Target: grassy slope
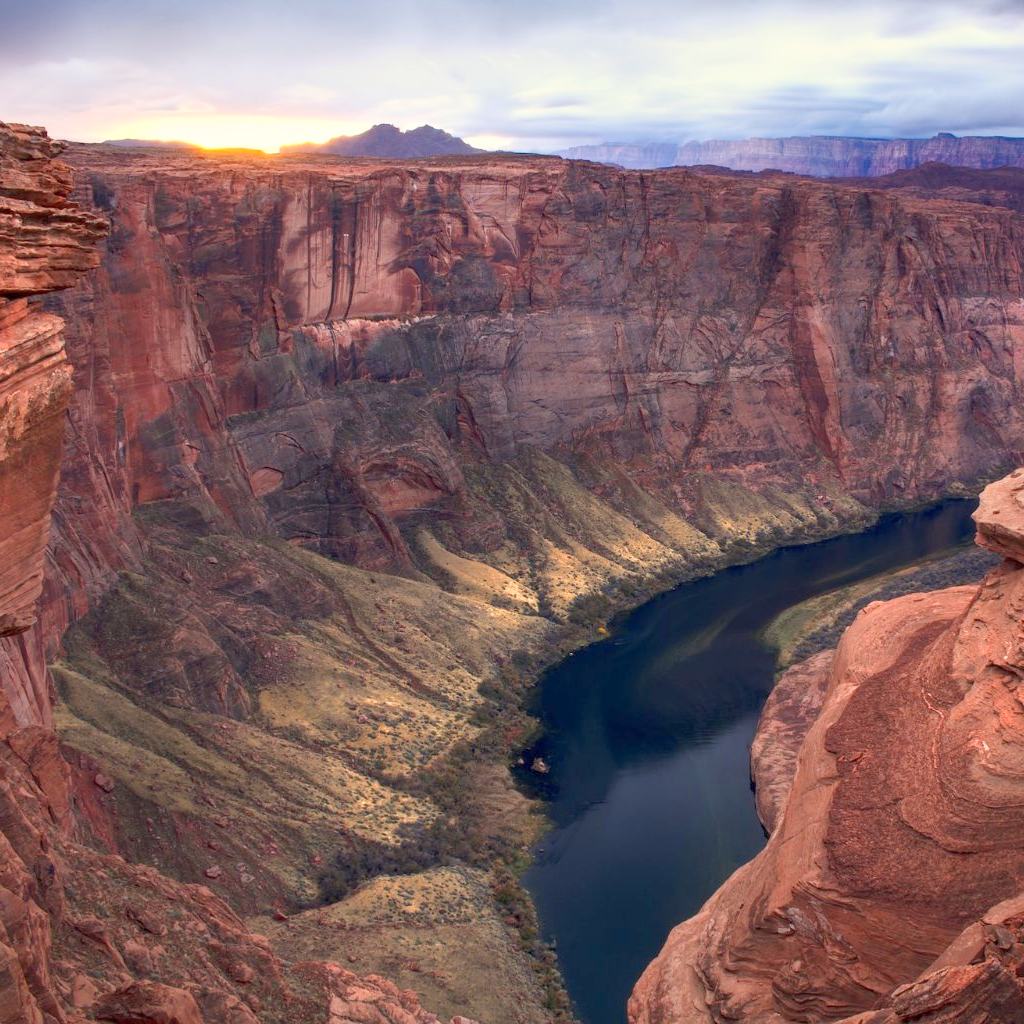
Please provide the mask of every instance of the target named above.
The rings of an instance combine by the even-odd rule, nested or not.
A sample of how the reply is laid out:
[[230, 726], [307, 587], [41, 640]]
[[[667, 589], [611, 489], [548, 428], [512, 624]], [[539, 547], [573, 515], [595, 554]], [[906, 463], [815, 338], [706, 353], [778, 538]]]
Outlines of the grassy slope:
[[[785, 541], [825, 536], [864, 524], [870, 515], [852, 500], [799, 493], [757, 494], [712, 478], [702, 482], [699, 511], [689, 523], [619, 476], [593, 465], [572, 467], [528, 449], [512, 463], [479, 465], [467, 471], [475, 497], [498, 517], [501, 536], [487, 551], [464, 550], [442, 522], [410, 533], [416, 579], [365, 571], [268, 538], [242, 537], [205, 510], [168, 503], [145, 505], [139, 514], [151, 557], [141, 574], [128, 574], [66, 637], [64, 658], [56, 667], [61, 737], [79, 760], [96, 765], [116, 781], [111, 793], [91, 793], [93, 841], [180, 878], [210, 885], [240, 911], [266, 922], [275, 910], [306, 910], [276, 930], [285, 953], [350, 958], [424, 992], [432, 1010], [508, 1024], [549, 1020], [567, 1007], [551, 956], [539, 943], [533, 911], [513, 878], [543, 823], [537, 808], [516, 793], [506, 766], [509, 752], [524, 743], [532, 724], [521, 711], [525, 692], [541, 667], [592, 637], [610, 614], [672, 584], [757, 555]], [[435, 890], [440, 876], [464, 910], [453, 920], [444, 900], [424, 899], [410, 920], [392, 913], [410, 891]], [[321, 914], [351, 926], [321, 929]]]

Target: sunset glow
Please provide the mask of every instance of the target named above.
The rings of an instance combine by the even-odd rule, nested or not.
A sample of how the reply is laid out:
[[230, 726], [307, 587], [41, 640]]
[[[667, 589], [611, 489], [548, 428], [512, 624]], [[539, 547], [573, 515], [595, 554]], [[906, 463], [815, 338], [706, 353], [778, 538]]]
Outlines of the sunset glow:
[[548, 151], [584, 142], [718, 138], [811, 133], [891, 137], [935, 134], [1024, 134], [1024, 61], [1024, 7], [1006, 0], [981, 0], [969, 7], [944, 0], [868, 0], [856, 5], [824, 5], [808, 0], [727, 0], [712, 6], [666, 0], [523, 1], [516, 6], [446, 0], [430, 5], [394, 0], [371, 5], [315, 0], [292, 0], [285, 19], [269, 0], [252, 0], [243, 19], [226, 0], [184, 0], [173, 9], [118, 0], [92, 5], [56, 0], [13, 7], [0, 46], [0, 89], [7, 118], [45, 125], [57, 136], [87, 141], [132, 137], [276, 151], [283, 145], [362, 132], [375, 123], [443, 128], [481, 146]]
[[111, 137], [186, 142], [206, 148], [249, 148], [275, 154], [282, 146], [306, 142], [322, 142], [340, 134], [357, 133], [366, 127], [362, 124], [315, 118], [290, 118], [268, 115], [210, 113], [205, 115], [187, 114], [172, 114], [129, 121], [116, 125], [117, 131]]

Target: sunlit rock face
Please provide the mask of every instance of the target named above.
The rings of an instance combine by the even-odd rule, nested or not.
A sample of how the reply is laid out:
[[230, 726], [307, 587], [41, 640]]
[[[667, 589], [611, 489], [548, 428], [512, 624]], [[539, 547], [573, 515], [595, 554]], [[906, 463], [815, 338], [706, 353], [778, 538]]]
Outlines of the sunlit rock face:
[[[1015, 1021], [1024, 1016], [1024, 853], [1024, 719], [1021, 697], [1024, 580], [1022, 565], [1024, 471], [1019, 470], [985, 489], [976, 517], [979, 543], [1007, 558], [980, 584], [872, 604], [862, 611], [835, 651], [788, 670], [765, 710], [753, 752], [758, 805], [773, 833], [764, 852], [732, 876], [693, 919], [679, 926], [638, 984], [629, 1006], [633, 1022], [786, 1021], [848, 1019], [857, 1023]], [[805, 733], [795, 762], [786, 754]]]
[[[481, 685], [508, 684], [510, 653], [551, 654], [564, 621], [585, 622], [652, 588], [790, 539], [818, 536], [863, 522], [878, 508], [932, 498], [1010, 468], [1024, 438], [1018, 355], [1024, 329], [1020, 220], [1012, 208], [865, 187], [672, 171], [646, 176], [549, 159], [472, 157], [389, 165], [71, 147], [78, 201], [111, 224], [99, 266], [82, 285], [46, 301], [62, 318], [75, 377], [38, 622], [3, 651], [20, 705], [7, 716], [28, 744], [10, 755], [26, 794], [11, 799], [36, 822], [17, 829], [20, 936], [52, 934], [58, 954], [46, 961], [44, 937], [21, 972], [40, 1013], [157, 1014], [250, 1021], [364, 1020], [370, 1002], [388, 1019], [430, 1020], [409, 995], [333, 968], [294, 966], [276, 958], [222, 903], [255, 914], [318, 900], [324, 865], [363, 844], [394, 851], [403, 827], [432, 828], [441, 811], [409, 781], [480, 735]], [[472, 777], [489, 804], [476, 840], [497, 843], [516, 815], [504, 774]], [[16, 576], [11, 605], [29, 609], [39, 585]], [[65, 762], [48, 727], [51, 706], [51, 667]], [[504, 1008], [540, 1005], [526, 981]], [[61, 412], [47, 413], [54, 443]]]
[[105, 229], [104, 220], [71, 204], [72, 179], [70, 169], [56, 159], [61, 147], [49, 140], [41, 129], [0, 123], [0, 462], [4, 468], [0, 477], [0, 636], [21, 632], [31, 624], [42, 583], [42, 562], [57, 479], [64, 411], [70, 395], [70, 369], [65, 355], [61, 320], [32, 306], [29, 298], [70, 286], [100, 259], [94, 245]]
[[[71, 380], [59, 316], [39, 311], [28, 299], [70, 285], [99, 262], [95, 246], [106, 231], [106, 220], [73, 204], [71, 170], [56, 159], [60, 149], [41, 129], [0, 123], [0, 1020], [5, 1024], [82, 1024], [86, 1019], [139, 1024], [244, 1024], [297, 1022], [438, 1024], [438, 1018], [422, 1009], [413, 995], [382, 979], [365, 979], [330, 963], [288, 964], [273, 954], [265, 938], [252, 934], [224, 902], [203, 886], [181, 884], [149, 868], [79, 843], [99, 805], [95, 793], [109, 795], [117, 783], [94, 765], [88, 772], [80, 759], [73, 774], [52, 731], [52, 693], [45, 671], [45, 646], [60, 639], [33, 625], [43, 574], [43, 556], [57, 479]], [[103, 403], [87, 379], [78, 379], [78, 411]], [[88, 566], [95, 547], [84, 554], [65, 550], [66, 566], [86, 568], [99, 580], [104, 569]], [[71, 458], [89, 448], [88, 436], [71, 445]], [[74, 614], [46, 618], [49, 627]]]
[[89, 406], [87, 423], [112, 491], [101, 500], [123, 507], [189, 494], [210, 500], [244, 530], [264, 529], [346, 561], [404, 571], [423, 563], [409, 536], [428, 522], [459, 550], [492, 551], [503, 532], [466, 469], [508, 462], [528, 447], [553, 454], [585, 485], [637, 519], [624, 479], [663, 506], [660, 516], [680, 514], [717, 540], [742, 532], [755, 543], [771, 534], [743, 495], [760, 494], [798, 529], [810, 515], [850, 517], [853, 501], [873, 507], [922, 499], [1012, 465], [1022, 434], [1016, 352], [1024, 331], [1020, 225], [1014, 211], [808, 182], [705, 176], [679, 170], [644, 176], [555, 160], [481, 158], [425, 164], [304, 166], [300, 160], [230, 160], [183, 154], [122, 154], [81, 146], [72, 154], [97, 206], [109, 211], [113, 226], [101, 274], [59, 306], [74, 326], [70, 347], [104, 401]]

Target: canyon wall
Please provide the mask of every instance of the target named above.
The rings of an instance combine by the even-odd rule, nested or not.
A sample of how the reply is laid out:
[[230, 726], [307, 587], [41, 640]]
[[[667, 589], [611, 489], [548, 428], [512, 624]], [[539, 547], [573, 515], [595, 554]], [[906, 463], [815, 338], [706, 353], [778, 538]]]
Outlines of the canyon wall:
[[878, 139], [835, 136], [815, 136], [692, 141], [677, 145], [672, 143], [607, 144], [582, 146], [563, 152], [564, 157], [612, 163], [635, 169], [675, 166], [719, 166], [742, 171], [776, 170], [811, 176], [836, 178], [881, 176], [931, 163], [978, 169], [1009, 167], [1024, 168], [1024, 139], [994, 136], [956, 136], [949, 133], [941, 133], [931, 138], [913, 139]]
[[[232, 860], [248, 866], [217, 881], [249, 912], [317, 896], [322, 861], [338, 855], [337, 823], [351, 842], [395, 844], [438, 819], [434, 800], [408, 794], [417, 772], [479, 736], [480, 688], [510, 678], [509, 647], [539, 657], [565, 634], [666, 583], [795, 540], [863, 524], [877, 509], [933, 499], [1004, 470], [1021, 458], [1022, 230], [1015, 210], [856, 187], [668, 171], [648, 176], [542, 158], [480, 158], [387, 166], [72, 148], [84, 199], [112, 220], [101, 270], [58, 301], [78, 378], [40, 629], [52, 641], [78, 618], [56, 670], [64, 740], [123, 784], [95, 832], [191, 880], [207, 868], [206, 845], [226, 807], [237, 808]], [[299, 823], [285, 814], [295, 780], [293, 742], [311, 759], [324, 743], [339, 756], [330, 812]], [[255, 795], [231, 775], [242, 748], [268, 759], [268, 790]], [[197, 793], [180, 731], [219, 756]], [[254, 862], [250, 852], [269, 843], [282, 854]], [[386, 803], [403, 807], [397, 823], [381, 819]], [[234, 720], [232, 732], [214, 726], [209, 714]], [[151, 754], [140, 770], [139, 736]]]
[[[44, 553], [60, 463], [64, 415], [72, 392], [60, 318], [31, 304], [31, 298], [69, 286], [99, 262], [95, 244], [107, 232], [106, 220], [73, 204], [71, 169], [56, 159], [61, 149], [41, 129], [0, 123], [0, 567], [0, 1020], [7, 1024], [81, 1024], [90, 1019], [122, 1024], [257, 1024], [261, 1021], [345, 1024], [439, 1024], [411, 994], [378, 977], [362, 978], [332, 963], [283, 961], [205, 886], [183, 884], [82, 842], [87, 790], [76, 794], [76, 775], [62, 755], [53, 727], [52, 697], [43, 659], [48, 638], [35, 625], [36, 603], [42, 586]], [[96, 771], [85, 784], [100, 794], [112, 790], [115, 782]], [[78, 380], [77, 407], [94, 402], [87, 381]]]
[[630, 1003], [630, 1020], [639, 1024], [724, 1021], [797, 1022], [844, 1019], [849, 1024], [983, 1021], [1006, 1024], [1024, 1019], [1024, 820], [1020, 813], [1024, 771], [1024, 717], [1021, 700], [1021, 615], [1024, 574], [1024, 469], [985, 489], [976, 516], [979, 543], [1006, 559], [980, 584], [874, 603], [862, 611], [835, 651], [820, 654], [784, 674], [765, 709], [752, 752], [759, 811], [771, 837], [765, 851], [727, 880], [696, 917], [675, 928], [661, 954], [640, 980]]
[[[1024, 231], [1015, 208], [898, 189], [673, 171], [644, 175], [553, 159], [473, 157], [391, 165], [70, 146], [79, 204], [110, 223], [98, 270], [46, 303], [61, 318], [76, 385], [64, 421], [64, 452], [36, 624], [30, 624], [55, 461], [54, 406], [27, 562], [34, 585], [16, 577], [19, 638], [4, 650], [5, 687], [29, 708], [44, 751], [45, 835], [72, 876], [66, 919], [48, 905], [58, 968], [47, 1006], [94, 1008], [136, 982], [184, 989], [212, 1023], [231, 1006], [274, 1022], [295, 985], [311, 1015], [321, 1006], [292, 961], [329, 955], [417, 988], [433, 1007], [499, 1021], [551, 1019], [559, 993], [517, 953], [531, 922], [495, 906], [489, 865], [526, 847], [536, 831], [502, 761], [526, 726], [509, 711], [541, 662], [589, 635], [611, 610], [674, 581], [777, 546], [854, 527], [880, 510], [961, 492], [1021, 460]], [[340, 1000], [363, 981], [322, 965], [307, 969]], [[265, 949], [234, 913], [248, 914], [292, 960]], [[149, 928], [125, 908], [154, 900]], [[198, 919], [174, 909], [184, 896], [199, 901]], [[35, 508], [9, 490], [2, 509]], [[374, 1000], [398, 999], [374, 981]]]
[[[94, 245], [106, 230], [103, 219], [79, 210], [69, 200], [73, 180], [69, 169], [53, 159], [60, 148], [37, 129], [0, 125], [0, 456], [5, 470], [0, 478], [0, 638], [22, 635], [32, 625], [43, 582], [43, 559], [57, 485], [64, 412], [71, 394], [71, 373], [65, 353], [61, 320], [29, 303], [34, 296], [70, 286], [100, 259]], [[0, 667], [3, 671], [4, 703], [0, 719], [5, 732], [17, 725], [44, 724], [49, 721], [49, 702], [38, 671], [15, 673], [15, 665], [27, 659], [13, 653], [20, 640], [0, 639]]]
[[60, 148], [38, 129], [0, 124], [0, 760], [0, 847], [3, 859], [0, 883], [0, 1019], [39, 1022], [56, 1001], [48, 979], [49, 924], [45, 910], [54, 868], [44, 831], [33, 828], [32, 813], [51, 808], [58, 819], [65, 799], [52, 731], [51, 706], [40, 659], [32, 657], [22, 637], [35, 621], [35, 605], [42, 589], [44, 552], [57, 484], [64, 414], [71, 392], [71, 375], [64, 349], [61, 320], [30, 305], [29, 298], [72, 285], [83, 272], [99, 264], [94, 245], [105, 229], [103, 221], [76, 208], [68, 199], [73, 184], [69, 169], [54, 159]]
[[[532, 450], [548, 453], [591, 491], [635, 513], [615, 474], [628, 476], [654, 503], [639, 525], [668, 547], [680, 547], [655, 524], [680, 514], [716, 543], [769, 538], [723, 509], [729, 488], [766, 495], [773, 486], [801, 496], [818, 516], [852, 514], [851, 498], [869, 508], [924, 499], [1013, 463], [1020, 446], [1017, 347], [1022, 330], [1021, 229], [1015, 212], [848, 187], [666, 172], [648, 177], [553, 160], [443, 161], [428, 167], [304, 167], [299, 161], [235, 161], [186, 156], [150, 157], [83, 148], [72, 153], [97, 205], [110, 211], [113, 226], [102, 273], [59, 305], [73, 326], [70, 341], [104, 401], [89, 410], [108, 477], [118, 488], [103, 500], [123, 509], [185, 495], [200, 496], [245, 531], [263, 530], [353, 563], [399, 571], [435, 571], [412, 537], [428, 524], [439, 542], [492, 559], [502, 529], [473, 475]], [[522, 568], [535, 599], [559, 603], [535, 571]]]

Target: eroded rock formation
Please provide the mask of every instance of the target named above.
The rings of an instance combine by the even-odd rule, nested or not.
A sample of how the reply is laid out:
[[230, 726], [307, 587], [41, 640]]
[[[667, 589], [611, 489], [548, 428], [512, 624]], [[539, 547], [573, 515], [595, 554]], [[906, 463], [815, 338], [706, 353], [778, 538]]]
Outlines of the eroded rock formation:
[[[54, 638], [80, 615], [56, 670], [63, 738], [81, 755], [85, 780], [98, 764], [119, 785], [107, 796], [85, 787], [93, 832], [110, 850], [133, 851], [190, 881], [204, 878], [211, 839], [244, 866], [212, 881], [248, 912], [317, 898], [323, 869], [349, 843], [401, 846], [403, 835], [441, 820], [434, 798], [407, 792], [417, 773], [479, 736], [480, 689], [509, 678], [508, 650], [550, 651], [562, 621], [598, 621], [614, 603], [789, 539], [821, 535], [865, 521], [876, 507], [939, 496], [1016, 462], [1023, 433], [1015, 351], [1024, 330], [1020, 220], [1015, 211], [847, 186], [671, 172], [645, 176], [548, 159], [485, 158], [380, 166], [74, 147], [83, 197], [112, 218], [102, 269], [59, 303], [79, 378], [55, 528], [41, 631]], [[327, 749], [336, 773], [317, 782], [319, 807], [299, 821], [286, 814]], [[267, 764], [258, 792], [232, 768], [255, 751]], [[215, 755], [196, 771], [196, 741]]]
[[828, 652], [786, 672], [765, 711], [752, 760], [762, 816], [772, 835], [764, 852], [732, 876], [693, 919], [679, 926], [638, 984], [630, 1004], [630, 1019], [639, 1024], [724, 1021], [790, 1022], [846, 1019], [862, 1024], [981, 1021], [1008, 1023], [1024, 1019], [1024, 852], [1024, 714], [1021, 697], [1024, 590], [1024, 469], [986, 488], [976, 517], [979, 543], [1006, 558], [980, 585], [906, 597], [868, 606], [847, 631], [833, 659]]
[[23, 632], [32, 622], [42, 585], [42, 561], [56, 489], [64, 411], [70, 396], [70, 376], [59, 319], [30, 305], [29, 298], [73, 285], [83, 272], [100, 262], [95, 244], [105, 231], [105, 221], [74, 206], [69, 199], [73, 184], [70, 169], [53, 159], [60, 150], [40, 129], [0, 124], [0, 457], [5, 467], [0, 487], [0, 636]]
[[[111, 222], [101, 267], [82, 285], [48, 301], [63, 317], [76, 379], [38, 619], [6, 653], [5, 677], [40, 710], [38, 741], [18, 755], [40, 822], [22, 862], [59, 882], [19, 884], [54, 932], [55, 957], [31, 960], [45, 1005], [127, 1015], [174, 990], [179, 1014], [267, 1022], [322, 1013], [324, 990], [343, 1008], [360, 979], [276, 958], [233, 912], [274, 919], [327, 898], [341, 900], [328, 914], [306, 913], [283, 943], [304, 950], [322, 920], [345, 961], [411, 983], [428, 970], [439, 1001], [480, 998], [451, 985], [452, 949], [488, 950], [479, 987], [513, 993], [501, 1019], [545, 1020], [545, 995], [517, 952], [516, 916], [498, 917], [481, 871], [408, 874], [414, 918], [403, 933], [388, 884], [351, 888], [369, 874], [489, 858], [530, 841], [530, 827], [501, 759], [520, 725], [502, 715], [535, 666], [623, 603], [666, 583], [789, 540], [823, 535], [864, 522], [878, 509], [958, 491], [1019, 461], [1024, 430], [1017, 352], [1024, 337], [1024, 236], [1016, 209], [867, 187], [674, 171], [644, 176], [550, 159], [478, 158], [392, 165], [72, 147], [80, 201]], [[453, 944], [406, 954], [411, 932], [437, 926]], [[154, 933], [126, 910], [152, 901]], [[364, 1000], [409, 1001], [374, 982]], [[47, 728], [52, 691], [64, 760]], [[176, 915], [174, 900], [200, 905]], [[181, 924], [160, 935], [164, 915]]]
[[[73, 778], [51, 726], [51, 700], [37, 647], [26, 643], [41, 585], [43, 553], [56, 484], [70, 379], [59, 318], [31, 307], [25, 298], [68, 286], [99, 261], [93, 247], [106, 230], [106, 222], [71, 203], [70, 169], [55, 159], [61, 148], [40, 129], [0, 124], [0, 633], [4, 646], [0, 656], [0, 1020], [7, 1024], [60, 1024], [95, 1020], [126, 1024], [252, 1024], [275, 1021], [341, 1024], [436, 1024], [438, 1018], [422, 1010], [415, 997], [380, 978], [362, 978], [333, 964], [283, 962], [208, 888], [173, 881], [156, 871], [80, 844], [82, 805], [73, 810]], [[98, 771], [89, 781], [99, 792], [112, 790], [115, 782]]]
[[[451, 551], [490, 558], [508, 532], [492, 489], [511, 482], [479, 479], [528, 450], [544, 451], [568, 469], [524, 466], [525, 485], [544, 506], [559, 474], [604, 500], [641, 530], [628, 541], [636, 564], [669, 563], [707, 537], [706, 545], [758, 544], [856, 519], [868, 507], [929, 497], [1011, 464], [1022, 437], [1013, 353], [1023, 330], [1020, 221], [1012, 210], [924, 200], [864, 188], [696, 175], [682, 170], [642, 176], [550, 160], [508, 159], [383, 168], [130, 154], [82, 148], [73, 154], [97, 204], [110, 210], [114, 226], [102, 274], [61, 306], [75, 326], [72, 348], [107, 400], [82, 428], [102, 432], [93, 445], [122, 506], [200, 495], [245, 530], [262, 529], [358, 565], [459, 576]], [[511, 556], [496, 570], [521, 576], [529, 594], [506, 584], [511, 602], [559, 606], [592, 588], [596, 564], [576, 565], [581, 582], [571, 593]], [[620, 522], [603, 547], [622, 546], [629, 529]], [[444, 551], [414, 539], [427, 524]]]

